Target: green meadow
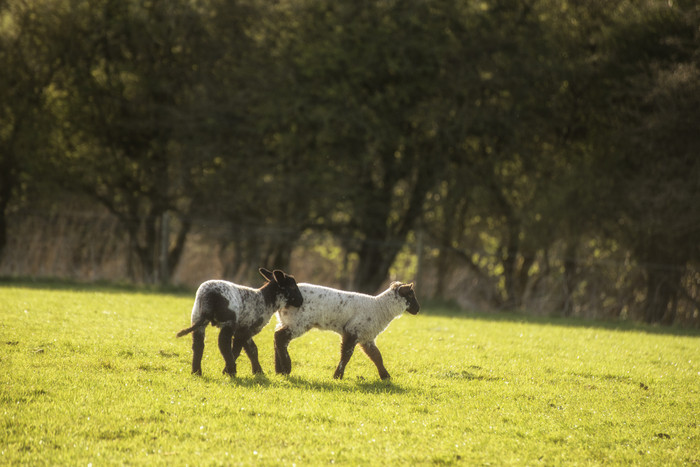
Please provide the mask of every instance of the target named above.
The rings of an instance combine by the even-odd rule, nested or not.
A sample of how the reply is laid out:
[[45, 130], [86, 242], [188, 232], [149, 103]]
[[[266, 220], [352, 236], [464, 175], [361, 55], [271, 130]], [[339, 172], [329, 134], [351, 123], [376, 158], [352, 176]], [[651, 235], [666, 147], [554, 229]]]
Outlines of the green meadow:
[[331, 379], [339, 354], [339, 337], [332, 333], [313, 331], [289, 345], [294, 367], [290, 377], [274, 374], [272, 322], [256, 338], [265, 375], [253, 377], [245, 353], [238, 359], [238, 377], [231, 379], [221, 374], [223, 363], [216, 344], [217, 329], [208, 327], [202, 378], [190, 375], [190, 338], [175, 339], [175, 332], [188, 325], [193, 294], [163, 293], [104, 287], [35, 286], [8, 282], [0, 287], [0, 465], [252, 465], [339, 465], [478, 464], [512, 465], [611, 464], [673, 465], [700, 464], [700, 332], [634, 325], [530, 318], [512, 314], [461, 314], [426, 305], [418, 316], [404, 315], [377, 339], [392, 380], [381, 382], [372, 363], [357, 349], [341, 382]]

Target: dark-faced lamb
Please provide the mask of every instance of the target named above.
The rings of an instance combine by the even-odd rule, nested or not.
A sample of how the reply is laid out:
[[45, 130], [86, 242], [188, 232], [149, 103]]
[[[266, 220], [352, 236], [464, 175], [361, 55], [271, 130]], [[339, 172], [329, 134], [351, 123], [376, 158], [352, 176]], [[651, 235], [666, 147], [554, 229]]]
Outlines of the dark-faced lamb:
[[340, 360], [333, 377], [339, 379], [343, 377], [345, 368], [353, 353], [357, 343], [376, 366], [381, 379], [389, 379], [390, 375], [384, 366], [382, 357], [375, 341], [376, 337], [387, 328], [391, 321], [406, 311], [414, 315], [418, 313], [420, 307], [415, 295], [413, 285], [394, 282], [387, 290], [376, 296], [368, 295], [304, 283], [298, 285], [303, 298], [303, 305], [296, 309], [282, 309], [277, 312], [278, 322], [274, 336], [276, 373], [289, 374], [291, 370], [291, 359], [288, 352], [288, 346], [291, 340], [300, 336], [312, 328], [334, 331], [341, 335], [341, 353]]
[[285, 310], [302, 305], [303, 300], [294, 277], [279, 270], [272, 271], [262, 268], [258, 271], [267, 281], [261, 288], [255, 289], [221, 280], [212, 280], [202, 283], [197, 291], [191, 317], [192, 326], [177, 332], [177, 338], [191, 333], [193, 337], [192, 348], [193, 352], [192, 367], [192, 374], [201, 375], [201, 363], [204, 347], [205, 329], [209, 323], [220, 328], [218, 346], [225, 362], [223, 373], [232, 376], [236, 375], [236, 361], [243, 348], [251, 361], [253, 374], [263, 373], [259, 362], [257, 347], [252, 339], [269, 321], [276, 310]]

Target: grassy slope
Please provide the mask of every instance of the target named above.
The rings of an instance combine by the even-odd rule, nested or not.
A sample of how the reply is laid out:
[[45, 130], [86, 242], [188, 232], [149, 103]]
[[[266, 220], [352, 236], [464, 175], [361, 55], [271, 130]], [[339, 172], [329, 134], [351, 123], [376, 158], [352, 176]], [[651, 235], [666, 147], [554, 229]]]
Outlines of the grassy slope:
[[202, 379], [189, 375], [190, 340], [174, 338], [174, 333], [188, 323], [192, 297], [91, 289], [81, 291], [31, 289], [13, 285], [0, 288], [0, 464], [101, 464], [110, 463], [189, 464], [284, 463], [311, 464], [486, 463], [507, 464], [700, 463], [699, 398], [700, 384], [700, 341], [697, 333], [665, 334], [649, 328], [619, 329], [556, 321], [531, 322], [458, 317], [428, 313], [400, 318], [377, 340], [393, 382], [379, 382], [375, 368], [358, 348], [341, 382], [331, 379], [338, 355], [338, 338], [334, 334], [313, 331], [290, 345], [294, 366], [291, 378], [274, 375], [271, 324], [256, 339], [266, 376], [252, 377], [246, 356], [240, 357], [238, 378], [231, 380], [220, 374], [223, 363], [216, 347], [216, 329], [208, 328]]

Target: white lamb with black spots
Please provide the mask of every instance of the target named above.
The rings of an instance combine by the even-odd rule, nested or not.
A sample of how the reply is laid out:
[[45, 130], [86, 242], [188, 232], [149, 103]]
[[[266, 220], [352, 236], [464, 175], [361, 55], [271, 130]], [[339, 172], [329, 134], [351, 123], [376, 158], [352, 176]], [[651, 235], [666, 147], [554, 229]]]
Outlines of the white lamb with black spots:
[[193, 352], [192, 373], [201, 376], [201, 363], [204, 347], [205, 329], [209, 323], [220, 328], [218, 343], [219, 349], [225, 361], [224, 374], [236, 376], [236, 361], [243, 348], [251, 361], [253, 373], [263, 373], [259, 362], [257, 347], [252, 339], [270, 320], [276, 310], [285, 310], [301, 306], [303, 300], [294, 277], [279, 270], [272, 271], [262, 268], [258, 270], [267, 281], [261, 288], [255, 289], [221, 280], [212, 280], [202, 283], [197, 291], [191, 317], [192, 326], [178, 332], [177, 337], [192, 333], [193, 339], [192, 348]]
[[375, 341], [377, 336], [386, 329], [392, 320], [406, 311], [414, 315], [419, 312], [420, 307], [415, 295], [413, 285], [394, 282], [387, 290], [376, 296], [346, 291], [305, 283], [298, 284], [303, 300], [302, 306], [295, 309], [282, 309], [277, 312], [278, 322], [274, 336], [276, 373], [289, 374], [291, 370], [291, 359], [287, 349], [291, 340], [302, 335], [312, 328], [333, 331], [341, 335], [341, 353], [340, 360], [333, 377], [339, 379], [343, 377], [346, 366], [357, 343], [376, 366], [381, 379], [389, 379], [390, 375], [384, 366], [382, 357]]

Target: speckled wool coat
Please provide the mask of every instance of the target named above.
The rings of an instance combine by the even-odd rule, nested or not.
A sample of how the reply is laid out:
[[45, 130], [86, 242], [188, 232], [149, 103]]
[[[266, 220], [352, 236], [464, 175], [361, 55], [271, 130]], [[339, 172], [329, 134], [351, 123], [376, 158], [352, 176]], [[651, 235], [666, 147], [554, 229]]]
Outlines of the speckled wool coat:
[[322, 286], [305, 283], [297, 284], [303, 296], [303, 305], [299, 308], [278, 310], [277, 315], [278, 323], [276, 329], [287, 327], [291, 332], [291, 338], [296, 338], [313, 328], [335, 331], [341, 335], [347, 333], [355, 335], [360, 343], [373, 342], [376, 337], [387, 328], [391, 321], [402, 314], [406, 309], [406, 301], [396, 293], [396, 288], [402, 284], [396, 281], [390, 288], [376, 296], [340, 290]]
[[261, 288], [255, 289], [220, 280], [207, 281], [200, 285], [196, 295], [191, 317], [192, 326], [177, 332], [177, 338], [192, 333], [192, 373], [201, 375], [201, 362], [205, 345], [204, 338], [207, 325], [211, 324], [220, 328], [218, 340], [218, 347], [225, 361], [224, 373], [234, 377], [236, 373], [236, 361], [243, 348], [250, 359], [253, 373], [263, 372], [259, 364], [257, 348], [252, 338], [268, 323], [276, 310], [290, 306], [301, 306], [302, 297], [294, 277], [279, 270], [271, 271], [260, 267], [259, 272], [267, 281]]
[[211, 320], [211, 324], [218, 327], [234, 324], [238, 327], [249, 329], [251, 335], [257, 334], [270, 320], [275, 311], [284, 305], [284, 298], [279, 295], [274, 303], [266, 303], [264, 296], [255, 289], [250, 287], [244, 286], [221, 280], [212, 280], [202, 283], [198, 289], [192, 311], [191, 323], [195, 324], [201, 319], [203, 311], [214, 307], [201, 306], [208, 300], [213, 300], [221, 297], [228, 301], [226, 308], [235, 314], [237, 322]]

